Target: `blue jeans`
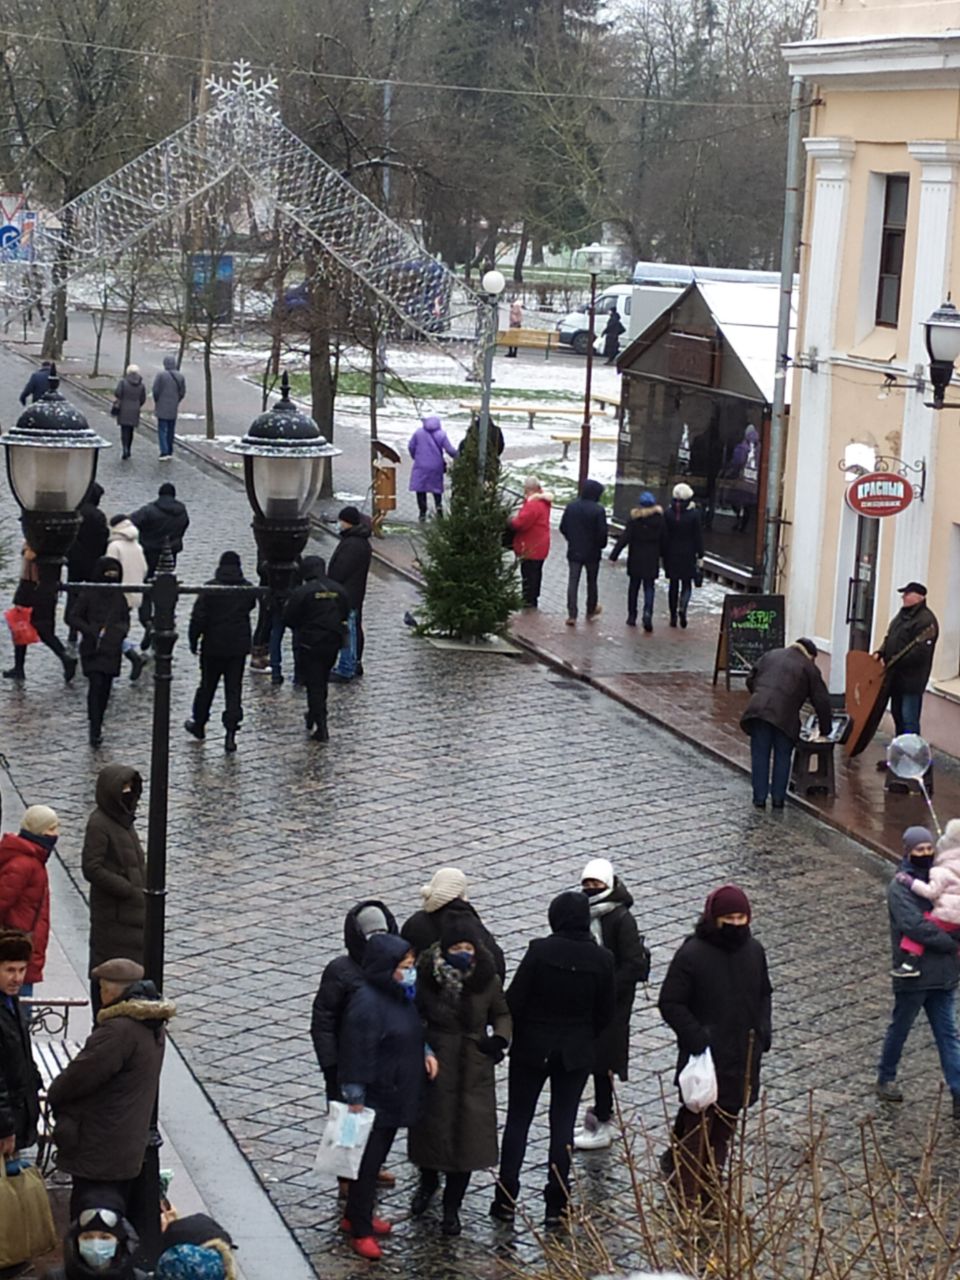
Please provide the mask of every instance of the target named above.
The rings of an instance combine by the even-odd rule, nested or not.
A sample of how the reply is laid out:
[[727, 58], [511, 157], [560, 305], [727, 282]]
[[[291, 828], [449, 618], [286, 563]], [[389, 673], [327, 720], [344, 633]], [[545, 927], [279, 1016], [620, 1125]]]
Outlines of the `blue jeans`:
[[890, 701], [891, 714], [894, 720], [896, 735], [907, 734], [920, 734], [920, 722], [923, 697], [923, 693], [892, 693]]
[[638, 597], [641, 585], [643, 590], [643, 613], [645, 618], [652, 618], [655, 599], [655, 579], [643, 579], [630, 577], [628, 581], [628, 618], [636, 621]]
[[[765, 803], [769, 792], [774, 803], [779, 805], [784, 802], [788, 785], [794, 744], [788, 735], [768, 722], [761, 720], [751, 720], [750, 725], [751, 749], [751, 771], [754, 801], [758, 804]], [[771, 776], [771, 755], [773, 760], [772, 781]]]
[[337, 675], [344, 679], [351, 679], [355, 677], [358, 663], [357, 644], [357, 611], [351, 608], [348, 619], [348, 639], [346, 644], [341, 648], [338, 661], [334, 670]]
[[169, 456], [173, 454], [173, 447], [175, 427], [175, 420], [158, 419], [157, 424], [158, 440], [160, 456]]
[[895, 1081], [903, 1048], [912, 1026], [921, 1010], [925, 1012], [939, 1053], [942, 1071], [949, 1090], [954, 1097], [960, 1097], [960, 1047], [955, 1018], [955, 989], [936, 989], [920, 990], [910, 988], [895, 992], [893, 1011], [878, 1066], [878, 1082], [885, 1083]]

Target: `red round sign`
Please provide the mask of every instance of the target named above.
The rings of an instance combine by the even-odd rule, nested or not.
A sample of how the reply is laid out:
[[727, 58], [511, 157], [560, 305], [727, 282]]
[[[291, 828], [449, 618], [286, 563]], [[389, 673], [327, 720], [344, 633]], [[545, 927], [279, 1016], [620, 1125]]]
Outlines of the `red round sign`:
[[908, 508], [913, 499], [913, 487], [911, 482], [893, 473], [873, 472], [858, 477], [849, 486], [846, 493], [847, 504], [860, 515], [867, 517], [884, 517], [900, 514]]

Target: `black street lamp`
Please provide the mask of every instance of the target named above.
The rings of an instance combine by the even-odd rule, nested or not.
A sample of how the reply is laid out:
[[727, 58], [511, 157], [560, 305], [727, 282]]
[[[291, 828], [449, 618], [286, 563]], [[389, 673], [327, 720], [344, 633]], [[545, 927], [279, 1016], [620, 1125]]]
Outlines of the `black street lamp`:
[[960, 355], [960, 313], [948, 297], [947, 301], [941, 304], [924, 323], [925, 339], [930, 362], [929, 368], [934, 397], [931, 407], [938, 410], [948, 407], [945, 402], [945, 395], [952, 378], [955, 364]]
[[590, 296], [588, 310], [588, 341], [586, 355], [586, 364], [584, 398], [584, 415], [581, 430], [578, 476], [578, 492], [582, 492], [583, 485], [588, 477], [590, 464], [592, 379], [594, 357], [597, 277], [603, 267], [603, 256], [602, 247], [594, 241], [582, 254], [583, 262], [590, 276]]

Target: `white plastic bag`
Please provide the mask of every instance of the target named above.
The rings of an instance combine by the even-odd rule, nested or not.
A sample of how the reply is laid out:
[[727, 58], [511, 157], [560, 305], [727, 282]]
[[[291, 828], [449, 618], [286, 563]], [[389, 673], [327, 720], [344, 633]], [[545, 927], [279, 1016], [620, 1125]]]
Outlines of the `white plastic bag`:
[[716, 1103], [718, 1098], [718, 1086], [715, 1068], [711, 1052], [708, 1047], [703, 1053], [690, 1057], [679, 1075], [679, 1086], [682, 1100], [685, 1107], [695, 1113], [700, 1113]]
[[374, 1124], [375, 1111], [365, 1107], [362, 1112], [352, 1112], [346, 1103], [332, 1101], [329, 1105], [329, 1114], [314, 1165], [314, 1171], [335, 1178], [356, 1179], [367, 1143]]

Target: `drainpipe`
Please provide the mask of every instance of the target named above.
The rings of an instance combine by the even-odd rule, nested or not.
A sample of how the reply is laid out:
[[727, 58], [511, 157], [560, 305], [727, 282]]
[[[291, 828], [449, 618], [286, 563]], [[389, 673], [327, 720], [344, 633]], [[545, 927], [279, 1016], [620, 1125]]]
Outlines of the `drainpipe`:
[[787, 163], [780, 266], [780, 301], [777, 334], [776, 367], [770, 431], [766, 489], [766, 521], [763, 566], [763, 590], [768, 593], [775, 591], [780, 537], [781, 488], [785, 449], [786, 383], [789, 364], [788, 354], [792, 296], [800, 227], [800, 199], [802, 102], [804, 83], [800, 77], [792, 79], [787, 149]]

